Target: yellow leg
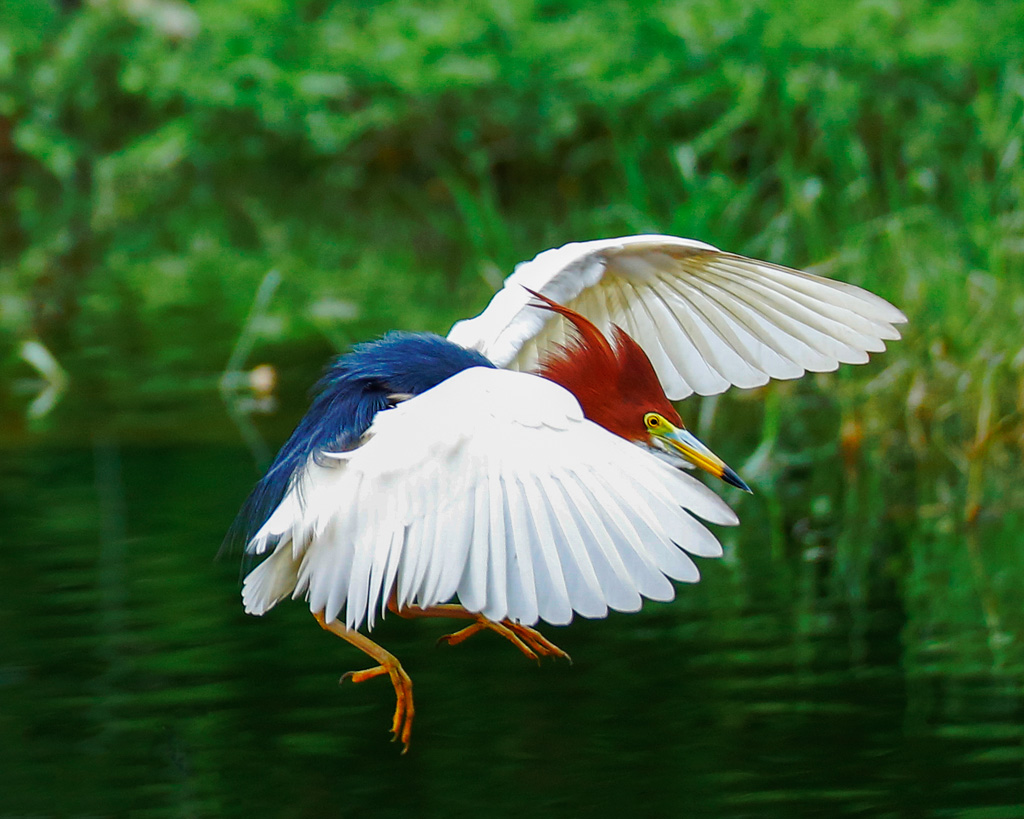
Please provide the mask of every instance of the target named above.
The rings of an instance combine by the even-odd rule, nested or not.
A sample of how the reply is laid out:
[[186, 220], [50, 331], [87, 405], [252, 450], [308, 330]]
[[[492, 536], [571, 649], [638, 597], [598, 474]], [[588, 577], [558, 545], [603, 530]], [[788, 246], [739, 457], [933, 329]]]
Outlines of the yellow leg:
[[349, 629], [339, 621], [326, 622], [322, 612], [312, 614], [322, 628], [337, 635], [365, 653], [378, 662], [378, 666], [360, 671], [348, 672], [342, 676], [339, 682], [350, 681], [357, 683], [385, 674], [389, 675], [396, 694], [396, 706], [391, 731], [394, 739], [403, 742], [403, 754], [408, 751], [414, 714], [414, 709], [411, 679], [394, 656], [368, 638], [357, 632]]
[[497, 622], [487, 619], [481, 614], [470, 612], [458, 605], [446, 604], [425, 608], [414, 606], [398, 609], [393, 600], [388, 607], [402, 618], [448, 618], [474, 620], [472, 624], [454, 633], [441, 637], [438, 642], [443, 642], [449, 645], [457, 645], [480, 631], [487, 630], [493, 631], [508, 640], [529, 659], [538, 660], [538, 655], [562, 658], [572, 662], [569, 655], [534, 629], [508, 620]]

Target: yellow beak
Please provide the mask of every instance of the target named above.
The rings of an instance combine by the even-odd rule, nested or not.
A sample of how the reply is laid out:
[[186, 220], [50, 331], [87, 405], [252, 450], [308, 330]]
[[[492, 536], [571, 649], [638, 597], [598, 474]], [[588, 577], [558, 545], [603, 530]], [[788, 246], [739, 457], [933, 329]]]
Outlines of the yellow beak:
[[651, 433], [653, 440], [662, 444], [661, 449], [677, 456], [692, 465], [702, 469], [732, 485], [749, 493], [753, 492], [733, 469], [726, 464], [687, 429], [676, 428], [663, 420], [660, 429]]

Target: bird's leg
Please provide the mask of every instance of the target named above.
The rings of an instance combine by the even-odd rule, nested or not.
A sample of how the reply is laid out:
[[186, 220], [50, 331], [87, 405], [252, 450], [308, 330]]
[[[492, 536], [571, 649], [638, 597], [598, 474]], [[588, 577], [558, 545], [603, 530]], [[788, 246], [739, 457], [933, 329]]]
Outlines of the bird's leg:
[[338, 621], [326, 622], [322, 611], [312, 614], [322, 628], [337, 635], [365, 653], [378, 662], [378, 666], [360, 671], [348, 672], [340, 678], [339, 684], [348, 680], [357, 683], [386, 674], [390, 677], [396, 696], [396, 704], [391, 731], [394, 739], [403, 743], [403, 754], [408, 751], [414, 714], [414, 709], [411, 680], [397, 659], [386, 650], [358, 632], [347, 628], [344, 624]]
[[537, 660], [539, 655], [563, 658], [571, 662], [571, 656], [534, 629], [506, 619], [500, 622], [495, 622], [478, 613], [473, 613], [456, 604], [445, 604], [429, 607], [409, 606], [399, 609], [393, 596], [388, 608], [403, 618], [447, 618], [473, 620], [473, 623], [458, 631], [440, 638], [438, 642], [443, 642], [449, 645], [457, 645], [480, 631], [487, 630], [493, 631], [508, 640], [522, 653], [530, 659]]

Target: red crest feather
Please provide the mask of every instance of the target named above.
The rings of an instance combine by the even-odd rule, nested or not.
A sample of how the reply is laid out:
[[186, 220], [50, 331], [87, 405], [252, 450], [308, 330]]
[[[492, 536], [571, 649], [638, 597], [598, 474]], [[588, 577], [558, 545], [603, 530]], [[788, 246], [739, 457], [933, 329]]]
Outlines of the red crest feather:
[[561, 315], [572, 324], [578, 336], [540, 361], [536, 372], [572, 392], [579, 402], [586, 417], [612, 432], [630, 440], [640, 440], [648, 437], [643, 418], [647, 412], [657, 412], [674, 425], [682, 427], [682, 422], [673, 406], [666, 396], [648, 357], [637, 343], [618, 326], [613, 325], [613, 344], [608, 340], [594, 324], [578, 313], [532, 290], [531, 294], [542, 303], [537, 305]]

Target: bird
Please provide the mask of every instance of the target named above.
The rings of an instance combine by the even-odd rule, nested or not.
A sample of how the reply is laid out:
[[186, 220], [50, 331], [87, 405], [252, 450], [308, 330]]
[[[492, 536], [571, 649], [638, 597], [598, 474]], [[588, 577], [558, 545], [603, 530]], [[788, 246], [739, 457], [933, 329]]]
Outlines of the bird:
[[466, 625], [441, 640], [453, 646], [482, 631], [495, 631], [531, 659], [569, 656], [534, 627], [639, 610], [644, 599], [671, 600], [678, 582], [697, 582], [700, 574], [694, 558], [718, 558], [723, 549], [708, 525], [736, 525], [739, 518], [720, 496], [690, 473], [701, 470], [749, 493], [739, 475], [685, 427], [674, 403], [695, 393], [706, 396], [866, 361], [896, 338], [907, 317], [886, 300], [854, 285], [720, 250], [704, 242], [667, 235], [640, 235], [565, 244], [518, 265], [480, 315], [456, 323], [447, 335], [393, 331], [335, 358], [318, 384], [310, 407], [245, 502], [231, 530], [255, 565], [243, 578], [242, 599], [246, 613], [262, 616], [285, 598], [305, 599], [318, 624], [368, 655], [374, 665], [341, 677], [356, 683], [387, 675], [397, 697], [390, 733], [408, 751], [415, 712], [411, 680], [398, 659], [368, 636], [379, 617], [452, 618]]

